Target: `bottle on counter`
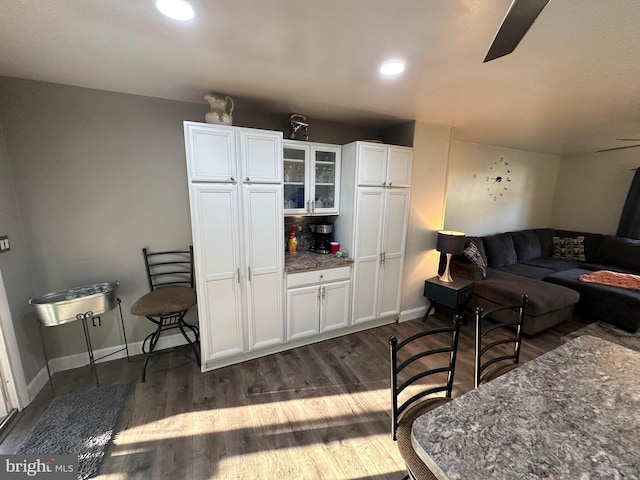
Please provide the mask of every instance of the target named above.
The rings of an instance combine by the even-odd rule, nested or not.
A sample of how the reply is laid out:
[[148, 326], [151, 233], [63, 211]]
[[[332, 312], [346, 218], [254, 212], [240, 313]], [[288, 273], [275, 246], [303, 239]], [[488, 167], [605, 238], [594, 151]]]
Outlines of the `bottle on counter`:
[[296, 253], [297, 249], [297, 240], [294, 229], [291, 230], [290, 236], [288, 240], [288, 251], [291, 253]]

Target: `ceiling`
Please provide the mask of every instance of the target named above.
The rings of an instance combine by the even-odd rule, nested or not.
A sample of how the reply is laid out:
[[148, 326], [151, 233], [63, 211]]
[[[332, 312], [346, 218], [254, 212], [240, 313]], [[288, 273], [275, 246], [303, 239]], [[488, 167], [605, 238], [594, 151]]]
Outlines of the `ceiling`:
[[[0, 75], [148, 96], [201, 103], [206, 93], [215, 92], [263, 101], [276, 111], [307, 114], [312, 128], [314, 118], [383, 126], [411, 119], [454, 127], [454, 139], [555, 154], [582, 153], [629, 144], [615, 138], [640, 138], [640, 3], [636, 0], [551, 0], [513, 54], [485, 63], [481, 62], [511, 2], [507, 0], [192, 0], [198, 17], [184, 24], [161, 17], [150, 0], [3, 0], [0, 24]], [[381, 62], [392, 57], [404, 59], [408, 67], [402, 76], [384, 79], [376, 72]]]

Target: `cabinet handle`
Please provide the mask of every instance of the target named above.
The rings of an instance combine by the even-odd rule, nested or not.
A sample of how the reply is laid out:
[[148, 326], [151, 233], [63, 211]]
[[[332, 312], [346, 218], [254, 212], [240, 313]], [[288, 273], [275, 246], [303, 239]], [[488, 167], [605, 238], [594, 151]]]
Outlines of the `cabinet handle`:
[[236, 181], [235, 177], [230, 177], [231, 182], [235, 183]]
[[249, 265], [248, 270], [248, 279], [250, 283], [252, 280], [251, 268]]
[[392, 186], [392, 182], [389, 182], [389, 186]]
[[246, 177], [245, 182], [250, 182], [250, 178], [248, 177]]
[[318, 301], [320, 301], [321, 295], [321, 289], [319, 288], [317, 292], [317, 297]]
[[326, 297], [326, 288], [324, 287], [322, 287], [322, 300], [324, 301]]
[[382, 251], [379, 255], [379, 262], [382, 263], [383, 261], [383, 255]]
[[383, 186], [386, 186], [386, 182], [387, 181], [383, 182]]
[[310, 213], [311, 213], [311, 203], [310, 199], [307, 203], [307, 212]]
[[237, 272], [237, 283], [240, 284], [240, 270], [238, 267]]
[[386, 252], [383, 252], [382, 255], [382, 259], [383, 265], [386, 261]]

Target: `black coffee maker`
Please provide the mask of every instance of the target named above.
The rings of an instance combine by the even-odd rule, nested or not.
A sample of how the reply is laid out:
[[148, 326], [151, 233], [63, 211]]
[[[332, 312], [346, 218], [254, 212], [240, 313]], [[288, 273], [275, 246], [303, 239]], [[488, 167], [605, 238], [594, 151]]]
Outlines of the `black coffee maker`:
[[323, 254], [327, 254], [331, 253], [331, 243], [333, 240], [333, 224], [311, 224], [310, 229], [313, 234], [314, 240], [314, 244], [310, 250], [316, 253]]

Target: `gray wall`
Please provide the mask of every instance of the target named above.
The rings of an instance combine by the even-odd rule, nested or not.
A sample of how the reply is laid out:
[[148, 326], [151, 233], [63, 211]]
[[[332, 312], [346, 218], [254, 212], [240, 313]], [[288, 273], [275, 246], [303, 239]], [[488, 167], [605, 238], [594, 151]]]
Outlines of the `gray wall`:
[[[0, 77], [0, 125], [3, 129], [6, 149], [0, 150], [0, 222], [0, 234], [9, 233], [14, 251], [0, 255], [0, 269], [12, 280], [7, 288], [24, 362], [28, 383], [43, 365], [36, 325], [27, 297], [89, 283], [118, 280], [129, 342], [141, 341], [150, 330], [149, 321], [130, 316], [129, 308], [137, 298], [148, 290], [140, 248], [161, 249], [182, 247], [191, 243], [191, 234], [182, 125], [183, 120], [202, 121], [208, 109], [206, 103], [194, 104], [16, 79]], [[311, 121], [310, 140], [342, 144], [353, 140], [384, 137], [384, 130], [324, 121]], [[289, 134], [288, 115], [269, 113], [245, 99], [236, 99], [234, 125], [279, 130]], [[81, 324], [74, 323], [47, 329], [46, 341], [52, 357], [85, 352]], [[101, 327], [92, 328], [95, 349], [121, 344], [114, 311], [104, 317]]]

